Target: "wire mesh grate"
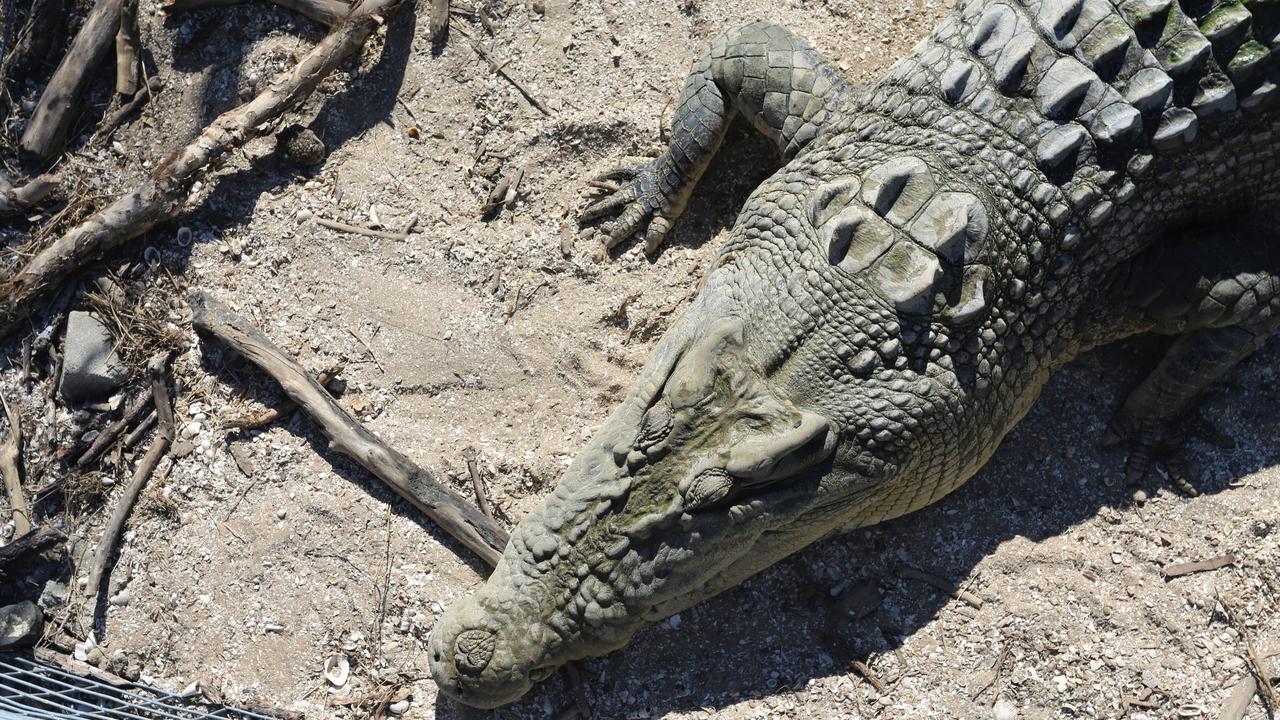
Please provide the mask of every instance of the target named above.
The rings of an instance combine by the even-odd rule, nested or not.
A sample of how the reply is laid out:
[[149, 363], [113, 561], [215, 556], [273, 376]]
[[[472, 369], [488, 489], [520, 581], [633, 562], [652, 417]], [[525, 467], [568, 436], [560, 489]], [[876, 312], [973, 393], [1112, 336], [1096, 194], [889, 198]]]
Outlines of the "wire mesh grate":
[[242, 709], [196, 702], [165, 691], [138, 684], [125, 688], [117, 687], [92, 678], [79, 676], [19, 654], [0, 653], [0, 720], [20, 719], [61, 720], [68, 718], [86, 718], [106, 720], [197, 720], [211, 718], [238, 720], [278, 720], [269, 716]]

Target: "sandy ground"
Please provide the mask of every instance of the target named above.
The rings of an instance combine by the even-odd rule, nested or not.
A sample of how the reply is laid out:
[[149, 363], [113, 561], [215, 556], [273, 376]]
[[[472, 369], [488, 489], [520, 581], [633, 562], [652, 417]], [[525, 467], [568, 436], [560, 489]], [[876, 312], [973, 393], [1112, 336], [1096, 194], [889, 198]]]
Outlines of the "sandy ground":
[[[927, 32], [948, 3], [854, 0], [547, 0], [541, 3], [497, 1], [490, 36], [474, 16], [456, 15], [447, 44], [430, 46], [424, 8], [408, 7], [295, 118], [321, 135], [331, 152], [319, 168], [298, 169], [259, 141], [231, 159], [192, 199], [191, 213], [150, 233], [115, 260], [140, 260], [151, 247], [183, 282], [206, 289], [251, 318], [313, 371], [345, 360], [346, 404], [386, 440], [470, 494], [463, 451], [475, 448], [500, 520], [510, 526], [546, 494], [576, 449], [607, 414], [708, 265], [744, 197], [777, 163], [767, 145], [736, 130], [664, 251], [650, 261], [631, 245], [610, 259], [572, 221], [586, 177], [625, 155], [654, 153], [689, 61], [718, 31], [740, 21], [770, 19], [800, 31], [857, 82], [872, 79]], [[1153, 484], [1143, 504], [1117, 483], [1123, 454], [1098, 448], [1104, 420], [1136, 375], [1130, 349], [1096, 353], [1062, 372], [987, 468], [952, 497], [911, 517], [817, 545], [730, 592], [642, 633], [626, 650], [582, 665], [582, 682], [598, 718], [989, 718], [997, 698], [1026, 718], [1216, 718], [1232, 687], [1247, 675], [1242, 635], [1225, 617], [1220, 597], [1262, 653], [1280, 652], [1280, 392], [1274, 343], [1211, 395], [1206, 414], [1238, 442], [1234, 450], [1193, 444], [1207, 477], [1204, 496], [1190, 499]], [[478, 586], [482, 569], [465, 551], [352, 464], [334, 455], [304, 417], [259, 432], [228, 435], [218, 426], [278, 396], [256, 371], [188, 330], [192, 348], [175, 363], [183, 384], [177, 402], [192, 453], [164, 465], [132, 522], [111, 581], [130, 601], [107, 609], [103, 649], [124, 652], [155, 684], [177, 690], [196, 680], [229, 702], [259, 702], [320, 717], [358, 716], [397, 687], [412, 691], [408, 717], [475, 718], [439, 698], [426, 668], [425, 643], [443, 607]], [[83, 157], [104, 197], [122, 189], [215, 114], [239, 102], [322, 35], [322, 29], [283, 10], [256, 4], [164, 17], [154, 0], [141, 0], [142, 35], [168, 88], [109, 148]], [[561, 675], [492, 718], [551, 718], [573, 703]], [[415, 214], [419, 231], [403, 242], [334, 232], [315, 225], [315, 217], [401, 228]], [[522, 166], [518, 201], [487, 222], [479, 210], [494, 180]], [[1165, 581], [1162, 566], [1231, 553], [1236, 566]], [[964, 602], [901, 575], [903, 566], [930, 571], [963, 587], [981, 603]], [[104, 508], [63, 519], [74, 531], [95, 540], [113, 500], [108, 486]], [[476, 56], [470, 37], [550, 110], [546, 116]], [[352, 679], [338, 690], [321, 679], [325, 659], [337, 652], [352, 658]], [[855, 657], [889, 685], [882, 693], [851, 669]], [[22, 403], [30, 417], [45, 417], [40, 384]], [[129, 462], [91, 480], [127, 478]], [[193, 230], [194, 244], [179, 243], [179, 226]]]

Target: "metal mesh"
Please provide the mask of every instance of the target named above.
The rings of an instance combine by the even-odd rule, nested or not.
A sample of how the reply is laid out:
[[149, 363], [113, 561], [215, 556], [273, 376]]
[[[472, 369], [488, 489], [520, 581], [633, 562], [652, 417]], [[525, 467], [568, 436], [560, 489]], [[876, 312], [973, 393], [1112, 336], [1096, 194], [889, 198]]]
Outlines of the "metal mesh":
[[268, 716], [241, 709], [200, 703], [157, 689], [135, 684], [126, 689], [113, 686], [92, 678], [78, 676], [21, 655], [0, 653], [0, 720], [88, 718], [107, 720], [188, 720], [210, 718], [242, 720], [278, 720]]

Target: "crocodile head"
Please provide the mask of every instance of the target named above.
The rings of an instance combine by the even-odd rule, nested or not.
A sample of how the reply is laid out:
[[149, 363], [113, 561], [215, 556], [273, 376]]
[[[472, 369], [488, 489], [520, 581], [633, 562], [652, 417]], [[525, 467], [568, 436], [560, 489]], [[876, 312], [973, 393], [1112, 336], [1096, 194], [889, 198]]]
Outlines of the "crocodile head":
[[837, 436], [831, 422], [772, 381], [751, 355], [743, 320], [695, 305], [665, 337], [627, 399], [574, 461], [548, 500], [520, 523], [491, 577], [476, 593], [454, 604], [435, 626], [430, 645], [431, 668], [441, 691], [471, 706], [492, 707], [512, 701], [564, 663], [620, 648], [641, 628], [734, 585], [825, 534], [830, 526], [795, 520], [823, 504], [823, 477], [829, 470]]

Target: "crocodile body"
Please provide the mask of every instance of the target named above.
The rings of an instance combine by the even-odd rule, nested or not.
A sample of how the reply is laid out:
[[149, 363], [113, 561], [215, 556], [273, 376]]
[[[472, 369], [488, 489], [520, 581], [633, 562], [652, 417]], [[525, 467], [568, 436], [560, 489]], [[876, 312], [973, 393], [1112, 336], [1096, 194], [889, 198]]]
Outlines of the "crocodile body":
[[549, 499], [520, 524], [490, 580], [442, 617], [431, 639], [432, 670], [443, 691], [470, 705], [509, 703], [564, 662], [617, 649], [643, 626], [721, 591], [824, 536], [900, 516], [942, 498], [976, 472], [1030, 407], [1053, 370], [1093, 346], [1149, 331], [1172, 338], [1164, 358], [1117, 412], [1111, 427], [1131, 445], [1127, 473], [1136, 479], [1161, 462], [1178, 483], [1187, 485], [1179, 451], [1183, 416], [1198, 393], [1263, 343], [1280, 319], [1280, 248], [1264, 214], [1280, 193], [1279, 88], [1280, 1], [961, 0], [949, 17], [879, 82], [860, 93], [845, 84], [809, 45], [783, 28], [762, 22], [730, 29], [696, 61], [680, 101], [668, 154], [609, 174], [626, 184], [585, 213], [603, 218], [611, 245], [639, 232], [652, 250], [662, 241], [736, 114], [774, 140], [787, 163], [752, 194], [692, 305], [665, 335], [630, 394], [578, 457]]

